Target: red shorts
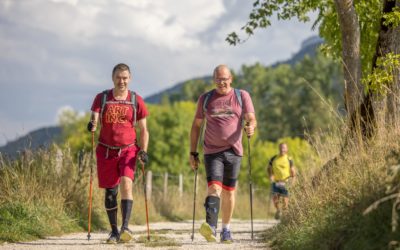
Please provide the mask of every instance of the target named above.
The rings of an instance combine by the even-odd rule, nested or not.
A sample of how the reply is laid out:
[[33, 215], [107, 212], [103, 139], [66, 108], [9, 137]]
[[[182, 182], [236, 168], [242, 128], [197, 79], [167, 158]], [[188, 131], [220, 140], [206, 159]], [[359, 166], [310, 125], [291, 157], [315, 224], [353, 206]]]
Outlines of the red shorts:
[[97, 165], [97, 171], [99, 186], [101, 188], [112, 188], [119, 184], [121, 176], [126, 176], [134, 180], [134, 176], [136, 167], [137, 152], [138, 153], [140, 149], [136, 144], [129, 147], [123, 148], [119, 155], [119, 150], [108, 149], [108, 158], [107, 155], [107, 148], [102, 145], [98, 145], [96, 149]]

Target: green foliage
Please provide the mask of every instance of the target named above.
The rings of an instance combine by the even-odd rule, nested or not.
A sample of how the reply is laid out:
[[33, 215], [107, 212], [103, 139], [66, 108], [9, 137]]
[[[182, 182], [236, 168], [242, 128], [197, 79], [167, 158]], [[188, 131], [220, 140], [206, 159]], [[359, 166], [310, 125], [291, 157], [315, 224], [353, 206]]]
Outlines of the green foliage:
[[[294, 161], [296, 169], [301, 172], [308, 168], [306, 164], [309, 160], [319, 162], [319, 159], [309, 143], [302, 139], [297, 137], [295, 138], [288, 137], [280, 138], [277, 142], [261, 141], [256, 135], [250, 139], [250, 147], [252, 170], [252, 179], [256, 187], [267, 189], [271, 186], [269, 180], [267, 173], [267, 167], [271, 158], [279, 153], [279, 144], [284, 142], [287, 143], [289, 150], [289, 154]], [[244, 156], [242, 160], [242, 169], [240, 173], [239, 181], [245, 184], [248, 180], [248, 142], [247, 137], [243, 137]]]
[[[283, 217], [280, 225], [269, 232], [267, 237], [274, 239], [274, 247], [279, 249], [386, 249], [389, 242], [399, 244], [399, 230], [396, 226], [392, 232], [390, 224], [397, 225], [398, 221], [396, 208], [398, 204], [398, 177], [397, 173], [388, 178], [386, 166], [391, 166], [399, 163], [400, 149], [398, 145], [399, 134], [392, 131], [385, 131], [377, 136], [373, 144], [363, 152], [356, 148], [352, 148], [321, 170], [319, 162], [309, 161], [307, 168], [300, 176], [299, 180], [292, 190], [291, 201], [288, 211]], [[317, 151], [325, 151], [338, 152], [329, 142], [319, 145]], [[389, 196], [381, 199], [387, 187]], [[368, 209], [369, 213], [364, 212], [371, 205], [376, 209]], [[316, 140], [327, 141], [321, 138]], [[328, 160], [333, 156], [327, 156]], [[378, 208], [377, 204], [382, 204]]]
[[343, 103], [342, 96], [342, 88], [339, 86], [342, 78], [341, 70], [337, 64], [319, 54], [314, 59], [307, 56], [300, 62], [293, 67], [286, 65], [280, 65], [275, 68], [267, 67], [257, 64], [250, 66], [242, 66], [242, 73], [237, 79], [235, 83], [239, 88], [247, 89], [251, 93], [256, 112], [258, 123], [258, 128], [261, 140], [270, 140], [275, 141], [282, 137], [290, 136], [295, 137], [304, 137], [305, 129], [309, 133], [313, 133], [327, 130], [332, 124], [332, 118], [340, 115], [341, 103]]
[[[293, 67], [289, 65], [280, 65], [276, 67], [266, 67], [258, 63], [249, 66], [243, 65], [240, 72], [233, 72], [233, 87], [247, 90], [251, 94], [257, 117], [259, 136], [261, 140], [275, 141], [282, 137], [304, 137], [305, 133], [312, 134], [316, 132], [325, 131], [336, 124], [332, 123], [333, 118], [341, 117], [343, 113], [343, 101], [342, 74], [340, 66], [335, 62], [325, 57], [320, 52], [314, 57], [307, 56]], [[196, 101], [201, 94], [213, 88], [212, 84], [202, 80], [186, 81], [183, 85], [181, 94], [174, 94], [175, 102], [182, 100]], [[172, 97], [164, 97], [171, 101]]]
[[[281, 20], [288, 20], [295, 18], [302, 22], [310, 21], [309, 13], [317, 11], [318, 15], [313, 25], [313, 29], [319, 25], [319, 35], [324, 38], [326, 43], [323, 47], [323, 52], [337, 59], [341, 58], [341, 33], [335, 5], [333, 0], [322, 1], [314, 0], [303, 0], [299, 1], [293, 0], [258, 0], [254, 1], [253, 8], [250, 13], [248, 21], [241, 29], [249, 36], [253, 35], [254, 31], [259, 28], [266, 28], [271, 25], [271, 18], [275, 15]], [[355, 2], [355, 8], [359, 18], [361, 37], [361, 56], [363, 73], [369, 73], [372, 68], [372, 59], [374, 55], [382, 12], [382, 2], [379, 0], [359, 0]], [[245, 41], [238, 36], [234, 31], [227, 36], [226, 40], [229, 44], [234, 45]], [[398, 12], [395, 12], [386, 18], [388, 22], [396, 23], [398, 19]]]
[[[158, 174], [167, 173], [171, 175], [185, 174], [186, 175], [190, 174], [192, 171], [189, 164], [189, 137], [191, 126], [194, 116], [196, 105], [192, 102], [176, 102], [170, 105], [148, 105], [150, 115], [147, 120], [150, 136], [148, 152], [150, 161], [147, 168]], [[162, 181], [159, 177], [157, 181]]]
[[212, 80], [208, 81], [203, 79], [196, 79], [194, 80], [190, 80], [186, 82], [185, 83], [182, 90], [181, 95], [180, 95], [178, 100], [189, 101], [196, 102], [200, 95], [213, 88]]
[[[62, 144], [68, 145], [72, 152], [75, 157], [77, 156], [78, 152], [82, 151], [89, 152], [92, 150], [91, 140], [91, 133], [87, 131], [87, 125], [90, 120], [90, 112], [83, 115], [78, 114], [76, 111], [70, 110], [66, 110], [60, 114], [59, 118], [59, 124], [62, 129]], [[98, 135], [98, 131], [95, 132], [95, 139]]]
[[398, 27], [400, 24], [400, 7], [397, 7], [397, 6], [393, 8], [392, 12], [384, 14], [383, 17], [386, 20], [382, 23], [386, 26], [391, 26], [394, 28]]
[[[249, 20], [241, 29], [249, 36], [253, 35], [255, 30], [258, 28], [266, 28], [271, 25], [271, 18], [275, 13], [279, 20], [288, 20], [295, 16], [299, 21], [305, 22], [310, 20], [306, 14], [310, 11], [314, 11], [318, 9], [320, 5], [320, 1], [314, 0], [306, 0], [302, 1], [290, 0], [258, 0], [253, 2], [253, 8], [249, 15]], [[226, 39], [227, 42], [233, 45], [244, 42], [235, 32], [230, 33]]]
[[400, 54], [389, 53], [382, 57], [377, 58], [376, 67], [373, 69], [372, 73], [367, 75], [367, 77], [363, 78], [362, 81], [366, 88], [366, 91], [370, 91], [375, 93], [384, 94], [387, 92], [387, 86], [393, 84], [396, 73], [400, 67]]

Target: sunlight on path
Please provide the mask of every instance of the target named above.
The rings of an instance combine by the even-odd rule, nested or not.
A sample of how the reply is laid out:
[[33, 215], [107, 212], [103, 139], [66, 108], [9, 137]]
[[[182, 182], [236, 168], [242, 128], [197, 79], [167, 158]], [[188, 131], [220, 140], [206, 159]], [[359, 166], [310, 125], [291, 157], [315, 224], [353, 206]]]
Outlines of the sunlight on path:
[[176, 222], [159, 222], [150, 224], [151, 236], [161, 238], [157, 243], [157, 247], [147, 247], [142, 243], [135, 242], [140, 238], [146, 237], [146, 225], [140, 226], [132, 225], [131, 228], [134, 233], [134, 242], [123, 244], [110, 245], [105, 244], [105, 240], [108, 236], [108, 232], [95, 232], [91, 234], [91, 240], [87, 241], [87, 232], [70, 234], [59, 237], [49, 237], [45, 239], [30, 242], [7, 244], [0, 245], [0, 249], [95, 249], [180, 249], [242, 249], [267, 248], [266, 243], [262, 241], [262, 232], [276, 224], [275, 220], [265, 221], [267, 220], [254, 220], [254, 241], [251, 240], [251, 228], [250, 221], [234, 220], [231, 224], [232, 235], [234, 239], [234, 244], [209, 243], [205, 241], [203, 237], [198, 233], [198, 229], [203, 221], [196, 221], [195, 226], [195, 234], [194, 241], [191, 240], [192, 225], [192, 221]]

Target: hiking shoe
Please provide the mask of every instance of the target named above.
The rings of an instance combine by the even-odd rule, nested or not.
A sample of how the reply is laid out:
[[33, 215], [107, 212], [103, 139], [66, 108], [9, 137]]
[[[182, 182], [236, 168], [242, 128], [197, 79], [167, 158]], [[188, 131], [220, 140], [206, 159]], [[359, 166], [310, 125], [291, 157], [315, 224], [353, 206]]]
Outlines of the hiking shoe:
[[120, 236], [119, 238], [119, 242], [123, 243], [127, 243], [131, 241], [133, 238], [133, 233], [130, 229], [126, 228], [121, 228]]
[[220, 234], [220, 239], [221, 243], [229, 244], [233, 242], [233, 240], [231, 236], [231, 233], [229, 229], [223, 228], [222, 232]]
[[116, 244], [119, 240], [120, 236], [118, 232], [112, 231], [111, 232], [109, 235], [109, 237], [106, 241], [106, 243], [111, 244]]
[[201, 226], [199, 231], [202, 236], [209, 242], [216, 242], [217, 240], [216, 236], [216, 232], [215, 228], [211, 226], [206, 222], [204, 222]]
[[277, 210], [275, 214], [275, 219], [278, 220], [281, 218], [281, 211], [279, 210]]

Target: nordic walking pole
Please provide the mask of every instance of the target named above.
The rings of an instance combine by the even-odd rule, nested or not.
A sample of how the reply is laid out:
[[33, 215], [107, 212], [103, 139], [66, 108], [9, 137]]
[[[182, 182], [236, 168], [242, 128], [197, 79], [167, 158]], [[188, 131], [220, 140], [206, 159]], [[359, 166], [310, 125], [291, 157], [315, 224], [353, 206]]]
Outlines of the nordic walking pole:
[[195, 172], [194, 185], [194, 194], [193, 209], [193, 213], [192, 230], [192, 235], [191, 237], [193, 243], [194, 237], [194, 232], [195, 216], [196, 199], [197, 180], [197, 173], [198, 169], [197, 168], [193, 171]]
[[[193, 171], [195, 171], [194, 188], [194, 195], [193, 208], [193, 212], [192, 229], [192, 233], [191, 238], [193, 243], [194, 238], [194, 234], [195, 216], [196, 199], [197, 189], [197, 180], [198, 166], [200, 163], [198, 153], [194, 155], [193, 155], [197, 164], [198, 164], [196, 169]], [[203, 122], [200, 129], [200, 138], [197, 142], [197, 146], [196, 149], [198, 148], [199, 144], [200, 141], [204, 134], [205, 124], [204, 122]]]
[[[251, 159], [250, 142], [250, 136], [247, 136], [248, 140], [248, 174], [249, 182], [250, 204], [251, 222], [251, 237], [252, 241], [254, 239], [253, 228], [253, 209], [252, 184], [251, 167]], [[246, 126], [249, 126], [249, 122], [246, 122]]]
[[92, 146], [90, 170], [90, 175], [89, 194], [89, 199], [88, 218], [88, 236], [87, 234], [88, 241], [90, 240], [91, 236], [91, 219], [92, 201], [93, 182], [93, 167], [94, 149], [94, 133], [92, 130]]
[[147, 238], [149, 242], [150, 240], [150, 231], [149, 226], [148, 211], [147, 198], [146, 183], [145, 178], [144, 163], [141, 163], [143, 179], [144, 191], [145, 204], [146, 214], [147, 233]]

